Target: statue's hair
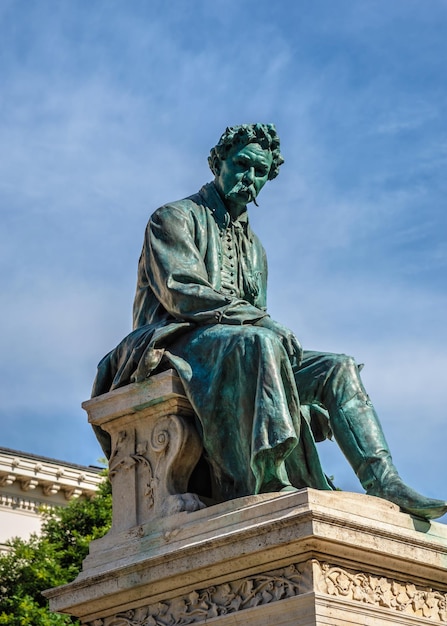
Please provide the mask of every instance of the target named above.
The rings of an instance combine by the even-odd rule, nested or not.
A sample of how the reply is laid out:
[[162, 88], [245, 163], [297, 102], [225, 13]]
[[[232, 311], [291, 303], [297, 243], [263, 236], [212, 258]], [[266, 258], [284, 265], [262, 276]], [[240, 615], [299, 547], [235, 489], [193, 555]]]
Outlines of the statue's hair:
[[284, 163], [284, 159], [280, 152], [280, 141], [274, 124], [258, 124], [246, 124], [229, 127], [228, 126], [216, 145], [211, 149], [208, 161], [210, 168], [214, 175], [218, 175], [220, 170], [220, 163], [227, 158], [231, 151], [236, 148], [240, 149], [251, 143], [257, 143], [264, 149], [270, 149], [273, 159], [268, 177], [269, 181], [273, 179], [278, 175], [280, 166]]

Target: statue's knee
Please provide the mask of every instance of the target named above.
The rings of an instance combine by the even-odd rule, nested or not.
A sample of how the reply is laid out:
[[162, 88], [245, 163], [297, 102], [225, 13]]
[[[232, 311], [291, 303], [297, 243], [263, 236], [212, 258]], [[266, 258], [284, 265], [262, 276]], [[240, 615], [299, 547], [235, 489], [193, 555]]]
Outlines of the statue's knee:
[[261, 344], [265, 342], [277, 343], [282, 345], [280, 336], [272, 330], [260, 326], [246, 325], [241, 326], [241, 335], [242, 337], [251, 341], [257, 342]]
[[358, 365], [353, 357], [345, 354], [333, 354], [333, 366], [335, 371], [340, 374], [344, 374], [350, 376], [356, 376], [359, 371]]
[[281, 338], [278, 334], [271, 330], [266, 328], [249, 325], [244, 325], [237, 328], [237, 338], [233, 344], [234, 349], [241, 355], [241, 358], [251, 360], [258, 359], [262, 360], [271, 358], [272, 355], [276, 355], [279, 359], [285, 356], [285, 349]]

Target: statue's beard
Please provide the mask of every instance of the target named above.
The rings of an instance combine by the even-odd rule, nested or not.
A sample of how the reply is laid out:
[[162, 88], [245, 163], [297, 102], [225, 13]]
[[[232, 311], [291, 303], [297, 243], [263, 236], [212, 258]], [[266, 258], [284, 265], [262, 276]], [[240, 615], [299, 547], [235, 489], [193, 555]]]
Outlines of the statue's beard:
[[225, 198], [231, 201], [232, 200], [237, 198], [241, 192], [248, 194], [247, 204], [253, 201], [256, 206], [259, 206], [256, 201], [256, 191], [253, 185], [247, 185], [241, 181], [239, 181], [234, 186], [226, 195], [225, 193]]

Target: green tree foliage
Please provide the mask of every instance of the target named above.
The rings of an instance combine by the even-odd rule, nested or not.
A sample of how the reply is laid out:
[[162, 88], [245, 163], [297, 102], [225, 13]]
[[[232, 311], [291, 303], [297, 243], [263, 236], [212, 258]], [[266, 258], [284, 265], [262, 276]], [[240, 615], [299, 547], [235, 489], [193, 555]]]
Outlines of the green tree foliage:
[[82, 561], [88, 553], [88, 546], [91, 541], [104, 535], [110, 527], [112, 506], [110, 483], [106, 479], [100, 487], [98, 493], [90, 500], [72, 500], [67, 507], [57, 509], [44, 513], [44, 521], [41, 535], [33, 534], [29, 540], [13, 539], [8, 543], [10, 549], [7, 553], [0, 555], [0, 624], [11, 626], [57, 626], [80, 623], [67, 615], [58, 615], [49, 611], [47, 601], [40, 593], [46, 589], [67, 583], [74, 579], [81, 569]]

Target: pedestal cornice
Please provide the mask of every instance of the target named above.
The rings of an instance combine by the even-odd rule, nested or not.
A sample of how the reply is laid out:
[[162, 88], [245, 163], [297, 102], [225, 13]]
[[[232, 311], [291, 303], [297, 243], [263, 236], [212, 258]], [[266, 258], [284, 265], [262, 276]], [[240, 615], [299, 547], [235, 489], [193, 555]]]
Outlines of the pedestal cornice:
[[212, 586], [225, 584], [294, 566], [302, 577], [313, 562], [318, 563], [322, 572], [340, 568], [351, 576], [362, 575], [361, 580], [387, 580], [394, 584], [409, 584], [441, 595], [447, 593], [447, 529], [444, 525], [420, 521], [400, 512], [395, 505], [373, 497], [339, 492], [328, 492], [306, 489], [297, 493], [284, 495], [268, 494], [244, 498], [192, 513], [182, 513], [113, 537], [105, 537], [93, 543], [82, 573], [71, 585], [48, 592], [54, 610], [67, 611], [92, 622], [102, 616], [105, 602], [109, 611], [116, 615], [131, 605], [133, 610], [187, 595]]

